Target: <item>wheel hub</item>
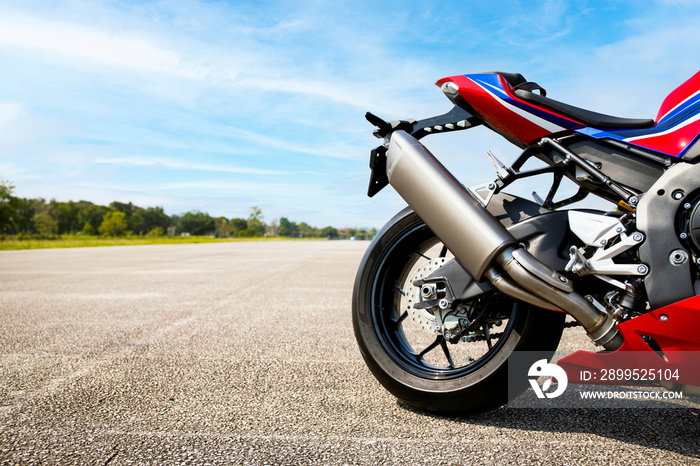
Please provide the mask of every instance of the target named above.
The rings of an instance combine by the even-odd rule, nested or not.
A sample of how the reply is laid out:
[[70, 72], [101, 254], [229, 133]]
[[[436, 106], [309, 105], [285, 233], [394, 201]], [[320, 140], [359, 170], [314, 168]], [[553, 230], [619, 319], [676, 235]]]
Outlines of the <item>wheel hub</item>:
[[[407, 295], [407, 311], [413, 322], [422, 330], [427, 333], [438, 334], [443, 334], [444, 330], [444, 326], [441, 312], [447, 312], [447, 309], [444, 310], [440, 307], [445, 307], [446, 301], [439, 300], [438, 290], [434, 284], [424, 284], [420, 286], [413, 285], [416, 281], [423, 280], [439, 269], [447, 262], [445, 258], [438, 258], [429, 260], [421, 265], [416, 272], [411, 281], [412, 284]], [[419, 304], [435, 301], [435, 305], [424, 307]]]

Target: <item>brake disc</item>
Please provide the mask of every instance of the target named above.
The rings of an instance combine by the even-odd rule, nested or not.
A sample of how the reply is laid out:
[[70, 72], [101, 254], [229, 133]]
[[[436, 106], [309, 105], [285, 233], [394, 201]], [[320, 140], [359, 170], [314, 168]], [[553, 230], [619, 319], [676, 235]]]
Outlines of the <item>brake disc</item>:
[[421, 287], [412, 285], [418, 280], [422, 280], [441, 268], [447, 262], [446, 258], [430, 259], [420, 266], [411, 280], [410, 290], [407, 294], [407, 311], [413, 322], [422, 330], [427, 333], [438, 334], [442, 334], [442, 320], [439, 316], [440, 311], [437, 305], [431, 307], [420, 309], [416, 308], [415, 304], [421, 302]]

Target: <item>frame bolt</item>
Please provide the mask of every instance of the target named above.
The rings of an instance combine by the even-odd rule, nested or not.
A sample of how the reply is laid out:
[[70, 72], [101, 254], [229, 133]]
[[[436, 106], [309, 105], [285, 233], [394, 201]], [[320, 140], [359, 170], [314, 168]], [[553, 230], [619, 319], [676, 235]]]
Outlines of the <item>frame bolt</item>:
[[670, 263], [675, 266], [679, 266], [685, 264], [688, 260], [688, 254], [683, 249], [678, 249], [671, 252], [669, 259]]
[[646, 274], [648, 271], [648, 267], [645, 265], [641, 265], [637, 267], [637, 272], [641, 274]]
[[664, 314], [663, 313], [660, 317], [660, 320], [663, 322], [667, 322], [668, 320], [668, 316]]

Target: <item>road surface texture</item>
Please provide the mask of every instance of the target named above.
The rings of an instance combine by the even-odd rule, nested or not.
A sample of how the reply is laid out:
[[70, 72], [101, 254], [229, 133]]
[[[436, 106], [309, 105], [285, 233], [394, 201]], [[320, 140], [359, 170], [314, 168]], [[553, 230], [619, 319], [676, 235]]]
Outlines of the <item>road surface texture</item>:
[[[120, 247], [0, 252], [0, 463], [19, 464], [636, 464], [700, 464], [700, 410], [695, 407], [670, 409], [549, 409], [508, 407], [467, 418], [436, 417], [415, 411], [398, 402], [375, 381], [363, 363], [354, 340], [350, 314], [352, 286], [356, 269], [368, 243], [351, 241], [279, 242], [262, 242]], [[580, 328], [568, 329], [563, 346], [587, 341]]]

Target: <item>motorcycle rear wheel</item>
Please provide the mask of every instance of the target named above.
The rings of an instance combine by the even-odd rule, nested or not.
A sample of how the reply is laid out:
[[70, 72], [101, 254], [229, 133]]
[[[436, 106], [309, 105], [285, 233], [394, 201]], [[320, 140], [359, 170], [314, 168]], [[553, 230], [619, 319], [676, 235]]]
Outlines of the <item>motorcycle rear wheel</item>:
[[490, 319], [485, 319], [482, 341], [452, 343], [439, 334], [431, 334], [417, 328], [405, 310], [407, 289], [411, 284], [416, 268], [437, 254], [442, 257], [449, 253], [430, 229], [411, 209], [407, 208], [395, 216], [374, 239], [364, 256], [356, 278], [353, 294], [353, 324], [356, 338], [365, 362], [378, 381], [393, 395], [414, 408], [440, 414], [466, 414], [484, 411], [505, 404], [510, 397], [528, 388], [526, 375], [529, 364], [523, 365], [519, 358], [519, 380], [508, 380], [508, 361], [513, 352], [534, 352], [532, 358], [551, 357], [561, 338], [565, 315], [560, 312], [543, 310], [496, 292], [482, 305]]

